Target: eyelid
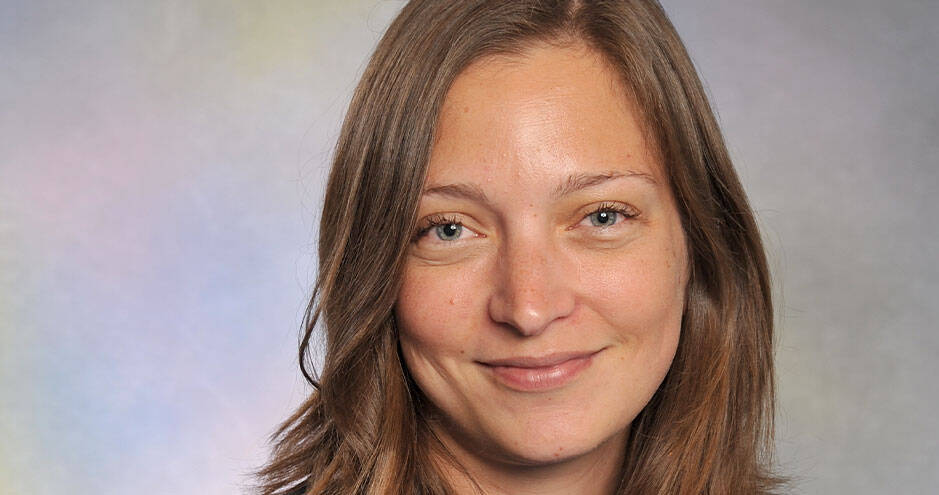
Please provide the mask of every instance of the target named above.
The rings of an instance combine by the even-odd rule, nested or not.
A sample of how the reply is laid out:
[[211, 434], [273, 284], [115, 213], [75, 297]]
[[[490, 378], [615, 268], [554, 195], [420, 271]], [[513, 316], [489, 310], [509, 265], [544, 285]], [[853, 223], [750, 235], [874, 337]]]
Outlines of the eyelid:
[[462, 225], [462, 222], [456, 215], [443, 213], [436, 213], [427, 216], [419, 220], [416, 236], [421, 236], [436, 226], [450, 224], [458, 224]]
[[[641, 212], [633, 206], [626, 203], [610, 201], [602, 201], [599, 205], [593, 206], [582, 215], [575, 224], [567, 230], [571, 230], [578, 227], [592, 215], [600, 212], [609, 211], [617, 213], [623, 217], [622, 221], [634, 219], [640, 216]], [[594, 229], [604, 229], [613, 228], [621, 222], [617, 222], [616, 224], [604, 227], [590, 225]]]
[[[437, 213], [426, 216], [419, 221], [417, 229], [411, 241], [416, 243], [425, 237], [436, 227], [443, 225], [453, 224], [460, 225], [464, 230], [473, 234], [472, 238], [482, 236], [475, 230], [468, 227], [465, 222], [461, 219], [461, 215], [446, 213]], [[440, 243], [452, 243], [457, 241], [445, 241], [441, 240]]]
[[639, 214], [638, 210], [630, 205], [625, 203], [609, 201], [604, 201], [589, 213], [590, 214], [597, 213], [603, 211], [615, 211], [620, 213], [629, 218], [638, 216]]
[[[412, 242], [416, 243], [425, 237], [436, 227], [441, 225], [456, 224], [473, 235], [470, 237], [487, 237], [468, 225], [465, 220], [466, 215], [455, 213], [435, 213], [426, 216], [419, 220], [417, 228], [412, 238]], [[614, 228], [624, 222], [641, 216], [641, 212], [630, 204], [618, 201], [603, 201], [598, 204], [592, 205], [579, 217], [576, 223], [566, 229], [571, 230], [577, 228], [592, 215], [604, 211], [610, 211], [622, 215], [623, 219], [610, 226], [589, 226], [594, 230], [603, 230]], [[457, 241], [445, 241], [441, 240], [440, 243], [452, 244]]]

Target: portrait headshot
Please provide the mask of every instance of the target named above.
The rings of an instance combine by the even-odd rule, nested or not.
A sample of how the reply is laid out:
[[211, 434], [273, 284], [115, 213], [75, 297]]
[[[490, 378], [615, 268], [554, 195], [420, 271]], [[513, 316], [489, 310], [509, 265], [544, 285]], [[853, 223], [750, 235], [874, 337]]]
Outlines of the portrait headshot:
[[0, 494], [102, 493], [307, 495], [380, 494], [845, 494], [929, 493], [939, 480], [937, 314], [939, 179], [939, 5], [931, 2], [703, 2], [652, 0], [383, 0], [256, 2], [95, 2], [90, 5], [13, 2], [0, 8], [5, 64], [0, 155]]

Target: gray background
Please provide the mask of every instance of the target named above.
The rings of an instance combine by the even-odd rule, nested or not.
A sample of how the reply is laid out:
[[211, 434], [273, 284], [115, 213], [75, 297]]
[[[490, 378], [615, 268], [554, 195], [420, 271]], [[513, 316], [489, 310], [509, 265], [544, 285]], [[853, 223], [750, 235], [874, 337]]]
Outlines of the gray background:
[[934, 300], [939, 293], [939, 231], [937, 227], [939, 180], [939, 7], [938, 2], [834, 1], [804, 2], [670, 2], [665, 3], [709, 88], [735, 162], [760, 221], [770, 251], [778, 294], [779, 456], [785, 469], [797, 479], [798, 493], [935, 493], [939, 478], [939, 387], [939, 312]]
[[[312, 279], [316, 220], [328, 161], [345, 106], [370, 50], [401, 3], [395, 1], [105, 0], [86, 2], [5, 0], [0, 3], [0, 494], [109, 493], [236, 493], [266, 455], [265, 438], [305, 395], [294, 361], [297, 329]], [[793, 493], [824, 494], [934, 493], [939, 480], [937, 365], [937, 230], [939, 175], [939, 1], [667, 1], [663, 2], [688, 47], [712, 98], [732, 154], [759, 219], [771, 258], [777, 298], [779, 395], [778, 456], [783, 472], [795, 478]]]

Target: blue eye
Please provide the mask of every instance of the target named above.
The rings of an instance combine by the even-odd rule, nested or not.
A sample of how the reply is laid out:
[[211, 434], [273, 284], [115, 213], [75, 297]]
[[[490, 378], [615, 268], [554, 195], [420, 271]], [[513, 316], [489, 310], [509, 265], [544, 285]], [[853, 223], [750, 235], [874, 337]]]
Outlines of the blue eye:
[[446, 223], [448, 224], [437, 225], [434, 230], [439, 240], [448, 241], [458, 240], [462, 234], [463, 226], [457, 223]]
[[470, 238], [479, 237], [472, 229], [466, 228], [457, 216], [453, 215], [448, 215], [439, 214], [432, 215], [422, 220], [422, 226], [415, 232], [412, 242], [417, 242], [422, 239], [429, 241], [431, 245], [436, 244], [439, 248], [446, 244], [454, 244], [458, 241], [462, 242]]
[[588, 215], [588, 217], [592, 225], [599, 227], [607, 227], [616, 223], [619, 219], [618, 217], [619, 213], [615, 211], [605, 210], [600, 210]]

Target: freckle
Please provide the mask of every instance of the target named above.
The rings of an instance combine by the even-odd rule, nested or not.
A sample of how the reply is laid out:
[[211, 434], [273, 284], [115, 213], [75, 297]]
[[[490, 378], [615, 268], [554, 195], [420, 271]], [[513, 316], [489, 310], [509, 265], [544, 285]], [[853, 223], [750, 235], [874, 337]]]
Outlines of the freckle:
[[468, 105], [467, 107], [466, 105], [463, 109], [463, 113], [468, 113], [469, 109]]
[[460, 354], [462, 355], [465, 354], [465, 350], [460, 350]]

